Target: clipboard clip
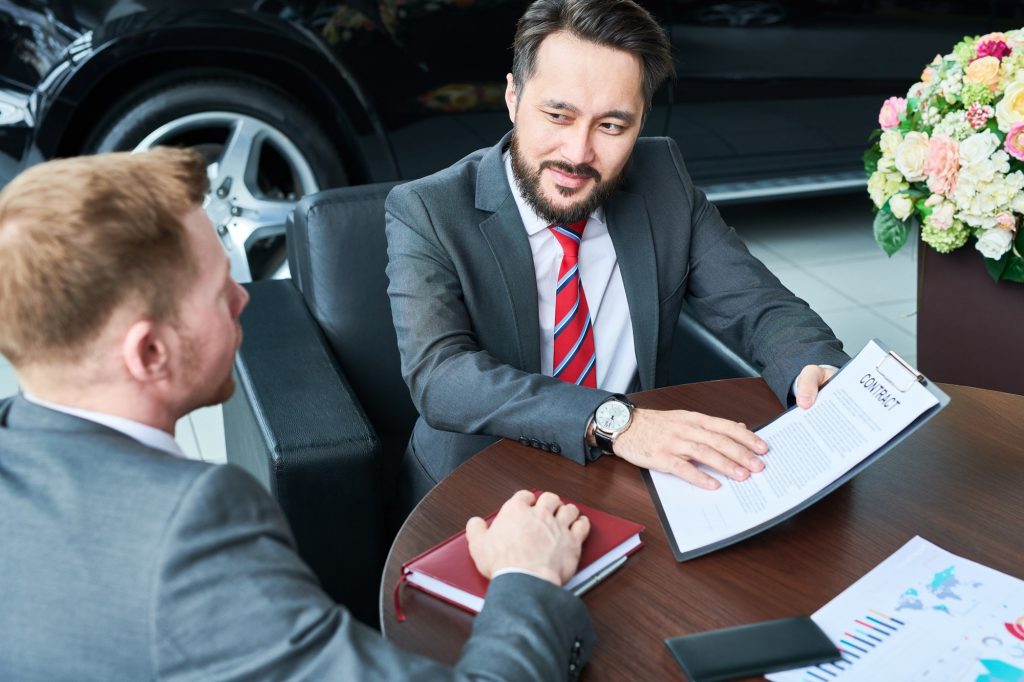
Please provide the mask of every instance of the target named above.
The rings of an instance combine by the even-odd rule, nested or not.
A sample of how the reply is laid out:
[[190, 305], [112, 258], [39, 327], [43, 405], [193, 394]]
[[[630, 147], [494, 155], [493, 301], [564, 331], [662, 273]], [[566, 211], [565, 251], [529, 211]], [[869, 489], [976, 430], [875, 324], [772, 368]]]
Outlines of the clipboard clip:
[[901, 392], [906, 392], [916, 383], [925, 384], [925, 377], [894, 351], [888, 351], [879, 361], [876, 365], [875, 370]]

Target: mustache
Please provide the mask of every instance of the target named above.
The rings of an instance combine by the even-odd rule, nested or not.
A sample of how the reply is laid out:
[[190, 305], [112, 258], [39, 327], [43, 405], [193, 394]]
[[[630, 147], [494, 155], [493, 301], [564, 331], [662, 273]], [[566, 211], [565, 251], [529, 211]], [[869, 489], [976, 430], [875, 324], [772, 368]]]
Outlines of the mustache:
[[587, 178], [593, 178], [597, 183], [601, 182], [601, 175], [598, 171], [588, 164], [571, 164], [567, 162], [558, 160], [547, 160], [540, 163], [538, 170], [542, 171], [546, 168], [552, 168], [561, 172], [578, 177]]

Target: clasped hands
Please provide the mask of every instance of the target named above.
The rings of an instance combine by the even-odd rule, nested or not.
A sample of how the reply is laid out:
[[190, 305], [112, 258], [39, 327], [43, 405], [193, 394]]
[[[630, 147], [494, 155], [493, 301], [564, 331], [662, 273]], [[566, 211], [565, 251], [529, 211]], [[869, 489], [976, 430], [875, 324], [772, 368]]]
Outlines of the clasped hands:
[[[671, 474], [706, 489], [717, 489], [721, 483], [697, 467], [700, 463], [739, 482], [764, 469], [760, 456], [767, 453], [768, 445], [741, 423], [684, 410], [659, 411], [634, 409], [632, 424], [615, 441], [615, 454], [637, 466]], [[837, 372], [835, 368], [809, 365], [803, 368], [796, 381], [795, 392], [798, 406], [805, 409], [812, 406], [822, 385]]]

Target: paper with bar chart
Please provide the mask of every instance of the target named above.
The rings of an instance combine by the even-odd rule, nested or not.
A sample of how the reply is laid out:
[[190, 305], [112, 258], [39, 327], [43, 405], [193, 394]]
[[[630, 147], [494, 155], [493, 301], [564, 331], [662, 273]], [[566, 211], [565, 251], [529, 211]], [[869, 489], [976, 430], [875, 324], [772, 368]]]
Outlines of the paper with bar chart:
[[842, 660], [766, 676], [773, 682], [842, 682], [892, 680], [913, 682], [1024, 682], [1024, 581], [950, 553], [917, 536], [813, 615], [812, 617], [842, 652]]

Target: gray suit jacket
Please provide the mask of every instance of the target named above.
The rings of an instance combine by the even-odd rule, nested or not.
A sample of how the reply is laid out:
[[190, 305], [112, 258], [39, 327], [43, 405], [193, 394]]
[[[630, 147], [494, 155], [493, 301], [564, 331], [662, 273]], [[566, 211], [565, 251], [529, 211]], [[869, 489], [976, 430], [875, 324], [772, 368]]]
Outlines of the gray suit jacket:
[[[510, 133], [495, 146], [474, 153], [444, 171], [394, 188], [386, 203], [389, 291], [405, 377], [420, 415], [409, 448], [429, 476], [436, 481], [498, 437], [510, 438], [584, 462], [600, 454], [584, 446], [585, 423], [608, 392], [578, 387], [541, 374], [536, 282], [531, 250], [501, 159]], [[757, 260], [690, 179], [676, 144], [669, 138], [639, 138], [623, 188], [605, 206], [608, 228], [616, 252], [630, 311], [641, 390], [666, 385], [674, 331], [683, 300], [688, 302], [702, 322], [760, 366], [764, 378], [784, 403], [798, 371], [807, 363], [842, 365], [849, 359], [827, 325]]]
[[458, 665], [452, 670], [423, 657], [400, 652], [322, 593], [316, 579], [295, 552], [291, 534], [275, 503], [253, 478], [232, 465], [214, 466], [178, 458], [146, 447], [106, 427], [44, 408], [15, 397], [0, 404], [0, 679], [21, 682], [67, 680], [396, 680], [530, 680], [573, 679], [594, 644], [589, 619], [579, 598], [528, 575], [506, 575], [495, 580]]

